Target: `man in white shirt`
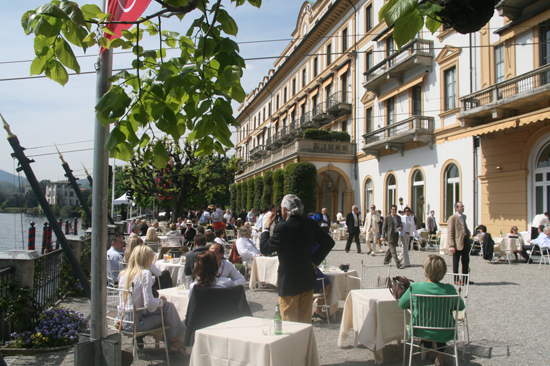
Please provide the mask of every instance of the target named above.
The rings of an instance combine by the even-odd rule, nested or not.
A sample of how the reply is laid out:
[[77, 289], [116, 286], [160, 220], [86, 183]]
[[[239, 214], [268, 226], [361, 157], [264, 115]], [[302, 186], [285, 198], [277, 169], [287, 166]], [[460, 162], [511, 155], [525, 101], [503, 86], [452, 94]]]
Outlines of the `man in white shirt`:
[[539, 236], [539, 232], [538, 230], [541, 225], [543, 225], [546, 227], [550, 226], [549, 213], [547, 212], [542, 213], [544, 214], [539, 214], [534, 217], [531, 226], [531, 239], [535, 239]]
[[207, 225], [210, 219], [210, 213], [207, 208], [202, 214], [199, 219], [199, 224], [205, 226]]
[[329, 214], [328, 216], [328, 212], [327, 208], [322, 208], [322, 218], [324, 222], [321, 223], [321, 228], [325, 233], [329, 234], [330, 232], [330, 228], [331, 220]]
[[119, 263], [124, 261], [123, 253], [124, 251], [124, 241], [123, 237], [119, 234], [115, 234], [112, 239], [111, 248], [107, 252], [107, 260], [108, 264], [107, 271], [107, 276], [114, 284], [118, 284], [118, 278], [120, 271]]
[[263, 223], [264, 212], [266, 212], [262, 209], [259, 209], [259, 215], [257, 221], [256, 228], [257, 226], [257, 231], [260, 232], [262, 231]]
[[250, 239], [251, 235], [251, 230], [249, 226], [243, 225], [239, 230], [239, 239], [237, 239], [236, 244], [237, 251], [241, 258], [241, 262], [246, 262], [252, 264], [254, 258], [262, 255], [261, 254], [260, 251], [256, 248], [252, 240]]
[[414, 218], [411, 214], [411, 211], [409, 207], [405, 207], [404, 211], [404, 215], [401, 217], [402, 221], [403, 227], [400, 233], [400, 239], [403, 246], [403, 249], [398, 258], [400, 261], [404, 261], [404, 265], [407, 267], [410, 267], [410, 262], [408, 252], [411, 239], [411, 234], [418, 238], [418, 234], [414, 222]]
[[255, 217], [254, 214], [255, 208], [251, 208], [251, 209], [248, 213], [246, 217], [246, 221], [252, 223], [256, 222], [255, 221]]
[[231, 213], [230, 209], [226, 210], [226, 212], [223, 217], [226, 223], [226, 225], [230, 224], [232, 216]]
[[[370, 254], [375, 257], [376, 245], [376, 239], [378, 235], [379, 230], [378, 229], [378, 223], [380, 220], [380, 216], [378, 213], [374, 204], [372, 204], [370, 208], [372, 211], [368, 212], [365, 218], [365, 235], [367, 247], [368, 250], [367, 255]], [[371, 248], [371, 239], [373, 243]]]
[[242, 274], [238, 271], [232, 263], [224, 259], [224, 250], [223, 246], [217, 243], [213, 243], [208, 249], [215, 254], [218, 261], [218, 267], [217, 277], [228, 278], [232, 279], [235, 285], [245, 285], [246, 281]]
[[539, 234], [537, 238], [529, 241], [530, 245], [523, 245], [522, 252], [522, 256], [526, 259], [527, 263], [532, 263], [529, 260], [529, 255], [527, 254], [527, 250], [538, 250], [542, 252], [542, 254], [546, 254], [546, 251], [550, 251], [550, 228], [546, 228], [544, 225], [540, 225], [538, 229], [537, 229]]

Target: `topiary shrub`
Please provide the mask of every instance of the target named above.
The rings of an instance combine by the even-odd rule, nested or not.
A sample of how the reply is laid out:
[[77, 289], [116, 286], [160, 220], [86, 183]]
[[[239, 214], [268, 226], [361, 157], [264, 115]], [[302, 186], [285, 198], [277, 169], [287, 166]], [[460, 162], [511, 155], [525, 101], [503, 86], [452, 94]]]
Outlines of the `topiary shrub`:
[[351, 137], [348, 132], [342, 131], [331, 131], [330, 134], [331, 141], [344, 142], [349, 142], [351, 141]]
[[247, 208], [247, 195], [248, 185], [246, 180], [241, 183], [242, 184], [241, 203], [241, 211], [242, 209], [246, 210]]
[[256, 179], [252, 177], [247, 180], [247, 191], [246, 208], [246, 212], [250, 211], [253, 206], [254, 200], [255, 180]]
[[261, 201], [261, 208], [265, 208], [269, 207], [272, 203], [273, 193], [273, 174], [271, 171], [267, 171], [264, 173], [263, 180], [263, 193]]
[[253, 208], [254, 206], [258, 212], [261, 206], [261, 202], [263, 193], [263, 179], [261, 176], [255, 178], [255, 182], [254, 199]]
[[235, 209], [236, 209], [237, 205], [236, 206], [237, 198], [237, 184], [234, 184], [230, 186], [230, 208]]
[[280, 206], [282, 199], [284, 196], [284, 170], [282, 169], [276, 169], [273, 175], [273, 202], [275, 206]]
[[294, 194], [300, 198], [304, 207], [304, 216], [308, 213], [316, 210], [316, 182], [317, 170], [314, 164], [305, 162], [295, 163], [290, 164], [285, 168], [284, 177], [284, 194]]
[[303, 138], [305, 139], [322, 140], [330, 141], [330, 131], [322, 129], [306, 129], [303, 134]]

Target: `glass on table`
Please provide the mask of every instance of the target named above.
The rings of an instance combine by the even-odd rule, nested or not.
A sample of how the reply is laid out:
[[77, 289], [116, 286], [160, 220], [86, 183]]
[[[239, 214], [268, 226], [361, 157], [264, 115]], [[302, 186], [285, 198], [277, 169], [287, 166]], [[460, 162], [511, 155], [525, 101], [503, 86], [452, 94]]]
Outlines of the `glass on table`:
[[164, 262], [168, 262], [169, 257], [168, 254], [164, 254], [163, 256], [163, 260]]
[[177, 283], [177, 292], [179, 293], [183, 293], [184, 289], [184, 284], [185, 280], [183, 279], [178, 278]]
[[271, 324], [273, 320], [271, 319], [262, 319], [262, 334], [265, 335], [271, 335]]
[[186, 276], [185, 277], [185, 281], [184, 285], [186, 289], [189, 289], [190, 287], [191, 282], [192, 284], [192, 276], [188, 276], [190, 275]]

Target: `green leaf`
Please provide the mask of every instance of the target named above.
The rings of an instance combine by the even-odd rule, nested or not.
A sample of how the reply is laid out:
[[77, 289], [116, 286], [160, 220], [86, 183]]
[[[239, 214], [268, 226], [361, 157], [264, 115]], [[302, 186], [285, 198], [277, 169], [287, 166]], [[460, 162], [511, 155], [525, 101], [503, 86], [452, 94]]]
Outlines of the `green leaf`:
[[135, 41], [136, 37], [136, 35], [126, 29], [124, 29], [121, 31], [121, 35], [127, 39], [127, 40], [131, 41]]
[[202, 115], [203, 114], [210, 108], [211, 104], [211, 100], [207, 99], [209, 100], [204, 100], [201, 104], [197, 112], [198, 115]]
[[112, 30], [105, 26], [100, 28], [102, 29], [101, 30], [105, 33], [113, 36], [117, 36], [117, 34], [112, 31]]
[[48, 17], [47, 15], [43, 15], [39, 17], [34, 26], [34, 32], [39, 35], [44, 35], [42, 36], [48, 37], [57, 36], [61, 27], [60, 26], [61, 22], [56, 18]]
[[36, 18], [35, 11], [31, 10], [25, 12], [22, 17], [21, 20], [21, 24], [24, 30], [26, 35], [29, 35], [32, 30], [33, 23], [35, 22]]
[[158, 73], [157, 80], [161, 81], [165, 81], [174, 75], [174, 73], [172, 70], [165, 68], [161, 68], [160, 72]]
[[105, 143], [105, 149], [110, 151], [125, 140], [126, 136], [118, 127], [114, 127], [109, 134], [109, 135]]
[[399, 49], [405, 44], [415, 37], [415, 36], [422, 28], [424, 24], [424, 18], [417, 12], [416, 8], [414, 11], [403, 16], [398, 19], [395, 23], [394, 33], [393, 36], [396, 43]]
[[248, 0], [248, 1], [251, 5], [256, 7], [259, 8], [260, 8], [262, 1], [263, 0]]
[[69, 17], [72, 22], [78, 27], [85, 27], [87, 24], [85, 19], [83, 13], [76, 3], [67, 1], [66, 0], [62, 0], [60, 6], [60, 7]]
[[106, 49], [109, 49], [111, 44], [111, 42], [108, 38], [102, 37], [100, 39], [99, 37], [98, 43], [100, 46]]
[[98, 6], [94, 4], [86, 4], [81, 7], [81, 9], [83, 14], [85, 18], [85, 19], [89, 19], [101, 17], [104, 14]]
[[135, 131], [131, 123], [127, 121], [120, 121], [117, 125], [118, 129], [119, 127], [122, 133], [123, 132], [125, 136], [125, 140], [127, 140], [130, 144], [134, 146], [140, 142], [135, 133]]
[[141, 138], [139, 147], [140, 149], [143, 148], [148, 144], [150, 140], [150, 136], [148, 134], [144, 133]]
[[232, 54], [234, 52], [239, 52], [239, 48], [237, 43], [230, 39], [226, 37], [221, 40], [219, 53], [220, 52], [224, 52], [228, 54]]
[[129, 143], [125, 141], [117, 145], [114, 149], [110, 150], [110, 156], [111, 158], [115, 158], [124, 161], [129, 161], [131, 158], [133, 154], [133, 149]]
[[33, 75], [40, 75], [45, 70], [45, 66], [52, 58], [54, 53], [52, 49], [48, 47], [48, 52], [44, 55], [36, 57], [31, 64], [30, 70], [30, 74]]
[[177, 44], [177, 40], [174, 38], [166, 38], [165, 41], [168, 46], [172, 48], [175, 48]]
[[431, 17], [427, 17], [426, 20], [426, 26], [431, 33], [434, 34], [441, 26], [441, 21], [437, 20], [436, 19]]
[[56, 38], [55, 36], [51, 37], [47, 37], [40, 35], [36, 35], [34, 39], [34, 47], [35, 53], [36, 55], [40, 55], [44, 54], [48, 51], [43, 49], [45, 48], [43, 47], [49, 48], [54, 42]]
[[68, 15], [62, 10], [57, 6], [51, 3], [48, 3], [41, 6], [37, 9], [36, 10], [36, 14], [42, 14], [65, 20], [65, 19], [69, 19]]
[[195, 46], [192, 40], [189, 38], [185, 36], [181, 36], [179, 39], [180, 47], [182, 49], [189, 49], [194, 50]]
[[116, 48], [122, 46], [123, 46], [127, 43], [121, 38], [114, 38], [116, 39], [112, 39], [110, 46], [112, 48]]
[[240, 103], [243, 103], [245, 98], [246, 98], [246, 94], [240, 84], [235, 84], [231, 89], [229, 95], [230, 93], [231, 98], [235, 100]]
[[[397, 19], [402, 18], [408, 14], [409, 14], [418, 7], [418, 0], [397, 0], [392, 7], [388, 8], [384, 15], [385, 20], [387, 25], [391, 25], [397, 21]], [[379, 11], [382, 12], [382, 10], [389, 2]]]
[[424, 4], [420, 4], [418, 7], [419, 14], [423, 16], [434, 15], [444, 9], [442, 6], [428, 2]]
[[219, 79], [220, 85], [224, 88], [229, 88], [233, 86], [242, 76], [242, 69], [238, 66], [234, 65], [230, 65], [225, 68], [220, 76], [220, 81]]
[[63, 86], [68, 82], [68, 74], [65, 68], [59, 61], [55, 60], [51, 60], [46, 64], [45, 74], [48, 78], [58, 83]]
[[55, 49], [56, 55], [59, 60], [62, 64], [80, 74], [80, 67], [72, 50], [68, 43], [62, 38], [58, 38], [55, 44]]
[[169, 160], [168, 152], [167, 152], [165, 147], [161, 141], [157, 141], [154, 148], [153, 163], [153, 165], [157, 168], [165, 168], [167, 163]]
[[88, 35], [88, 33], [85, 27], [76, 27], [75, 29], [75, 24], [67, 20], [62, 27], [63, 34], [67, 40], [76, 46], [83, 47], [83, 42]]
[[231, 35], [236, 36], [238, 32], [238, 27], [236, 23], [232, 17], [224, 10], [223, 9], [219, 9], [218, 15], [217, 19], [220, 24], [223, 31], [227, 34]]

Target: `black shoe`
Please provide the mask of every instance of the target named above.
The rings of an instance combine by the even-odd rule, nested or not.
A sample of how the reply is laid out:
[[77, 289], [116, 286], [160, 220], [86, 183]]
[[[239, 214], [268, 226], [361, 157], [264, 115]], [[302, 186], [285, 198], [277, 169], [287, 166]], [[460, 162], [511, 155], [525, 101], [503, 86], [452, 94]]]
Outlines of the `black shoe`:
[[319, 319], [326, 321], [327, 319], [327, 317], [319, 314], [315, 312], [314, 311], [313, 317]]
[[141, 337], [136, 337], [136, 340], [137, 346], [139, 349], [143, 349], [144, 347], [144, 340], [145, 336], [139, 336]]
[[364, 253], [361, 251], [356, 252], [359, 254], [360, 254]]
[[344, 251], [347, 253], [349, 253], [349, 250]]

